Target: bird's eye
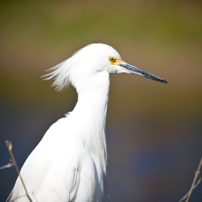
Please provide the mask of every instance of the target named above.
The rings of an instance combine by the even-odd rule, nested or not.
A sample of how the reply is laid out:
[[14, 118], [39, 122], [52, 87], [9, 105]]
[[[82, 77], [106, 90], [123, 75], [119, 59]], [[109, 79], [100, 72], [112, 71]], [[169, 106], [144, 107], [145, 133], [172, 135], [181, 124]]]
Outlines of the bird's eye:
[[117, 60], [113, 57], [109, 58], [109, 60], [110, 62], [115, 63], [116, 61]]

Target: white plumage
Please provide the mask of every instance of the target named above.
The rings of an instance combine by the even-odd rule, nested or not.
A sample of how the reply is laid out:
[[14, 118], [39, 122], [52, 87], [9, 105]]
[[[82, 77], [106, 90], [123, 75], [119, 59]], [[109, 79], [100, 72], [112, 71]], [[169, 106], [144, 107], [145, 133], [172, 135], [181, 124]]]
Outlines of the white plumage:
[[[77, 52], [71, 57], [51, 69], [52, 72], [46, 75], [48, 80], [54, 78], [54, 85], [57, 90], [61, 90], [70, 83], [76, 88], [78, 95], [78, 101], [73, 111], [60, 119], [49, 128], [40, 142], [26, 160], [21, 170], [21, 174], [29, 194], [33, 202], [102, 202], [104, 187], [103, 179], [106, 174], [107, 157], [107, 153], [105, 133], [105, 128], [109, 89], [110, 85], [109, 73], [134, 73], [155, 80], [166, 83], [168, 82], [154, 75], [139, 69], [124, 62], [117, 51], [108, 45], [102, 44], [90, 44]], [[20, 179], [18, 178], [12, 191], [9, 200], [14, 200], [17, 202], [27, 202], [29, 201], [22, 186]]]

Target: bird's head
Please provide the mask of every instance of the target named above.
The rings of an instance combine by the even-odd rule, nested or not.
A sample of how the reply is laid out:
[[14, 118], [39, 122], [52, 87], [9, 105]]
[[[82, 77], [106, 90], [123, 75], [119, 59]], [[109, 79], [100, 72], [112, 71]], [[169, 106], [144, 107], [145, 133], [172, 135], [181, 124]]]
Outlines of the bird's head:
[[131, 73], [139, 75], [154, 80], [165, 83], [169, 83], [167, 81], [161, 78], [150, 73], [140, 69], [127, 63], [122, 60], [120, 55], [115, 49], [108, 45], [99, 43], [94, 43], [96, 44], [91, 44], [81, 49], [68, 59], [50, 69], [52, 72], [46, 75], [48, 80], [54, 78], [54, 82], [53, 84], [57, 90], [61, 90], [70, 83], [74, 83], [76, 80], [80, 80], [86, 79], [90, 76], [103, 71], [110, 73]]

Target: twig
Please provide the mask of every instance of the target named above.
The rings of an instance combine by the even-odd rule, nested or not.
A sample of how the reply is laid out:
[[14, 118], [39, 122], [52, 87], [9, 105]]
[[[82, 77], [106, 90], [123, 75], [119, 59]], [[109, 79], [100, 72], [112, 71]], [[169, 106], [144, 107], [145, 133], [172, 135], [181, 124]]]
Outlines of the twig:
[[[201, 182], [202, 178], [200, 175], [200, 171], [202, 166], [202, 157], [201, 159], [198, 166], [197, 171], [196, 170], [195, 175], [191, 186], [190, 189], [184, 197], [177, 202], [181, 202], [186, 199], [186, 201], [184, 202], [188, 202], [192, 193], [193, 189], [195, 189], [200, 182]], [[197, 180], [198, 178], [198, 182]]]
[[14, 166], [13, 162], [11, 162], [5, 165], [0, 167], [0, 169], [10, 168], [10, 167]]
[[9, 152], [12, 159], [12, 161], [15, 167], [19, 177], [21, 181], [27, 197], [28, 198], [30, 202], [32, 202], [32, 201], [28, 193], [23, 180], [21, 175], [16, 161], [14, 155], [12, 151], [12, 143], [9, 141], [7, 140], [5, 141]]
[[13, 202], [18, 199], [23, 197], [27, 197], [27, 195], [21, 195], [23, 196], [19, 196], [8, 202]]

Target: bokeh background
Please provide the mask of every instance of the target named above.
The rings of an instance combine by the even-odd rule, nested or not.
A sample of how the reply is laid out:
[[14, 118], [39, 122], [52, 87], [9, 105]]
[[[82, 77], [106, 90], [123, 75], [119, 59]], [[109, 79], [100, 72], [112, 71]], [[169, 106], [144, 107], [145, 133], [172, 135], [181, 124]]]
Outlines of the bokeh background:
[[[13, 151], [20, 167], [41, 138], [50, 125], [67, 112], [72, 110], [77, 100], [76, 92], [71, 86], [61, 93], [56, 92], [50, 86], [52, 81], [44, 81], [39, 77], [45, 74], [45, 70], [57, 64], [70, 56], [78, 49], [90, 43], [97, 42], [106, 43], [116, 48], [126, 62], [153, 73], [168, 80], [171, 84], [167, 85], [133, 75], [112, 75], [107, 121], [107, 137], [109, 160], [107, 179], [107, 189], [112, 202], [119, 202], [123, 201], [132, 202], [165, 202], [178, 201], [189, 189], [202, 154], [202, 4], [200, 0], [173, 0], [167, 1], [153, 0], [149, 1], [133, 0], [118, 1], [120, 0], [53, 1], [27, 1], [5, 0], [0, 2], [0, 128], [0, 167], [8, 162], [10, 158], [4, 140], [10, 140], [13, 144]], [[17, 175], [14, 167], [8, 169], [0, 170], [0, 201], [5, 201], [15, 182]], [[202, 197], [202, 183], [193, 191], [190, 202], [202, 202]], [[104, 202], [109, 201], [105, 195]]]

